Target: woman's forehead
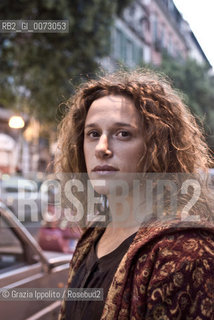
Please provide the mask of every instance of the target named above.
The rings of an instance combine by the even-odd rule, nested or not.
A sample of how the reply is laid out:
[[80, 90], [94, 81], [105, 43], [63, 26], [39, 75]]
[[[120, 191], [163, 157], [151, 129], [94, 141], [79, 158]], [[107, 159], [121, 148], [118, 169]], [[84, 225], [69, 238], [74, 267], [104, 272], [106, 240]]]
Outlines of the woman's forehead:
[[133, 102], [131, 98], [121, 95], [116, 95], [110, 94], [105, 96], [104, 96], [97, 99], [92, 102], [91, 106], [94, 105], [106, 105], [106, 106], [114, 104], [115, 105], [119, 105], [123, 106], [133, 104]]
[[91, 122], [98, 120], [105, 120], [109, 119], [110, 120], [119, 122], [122, 121], [130, 122], [134, 122], [138, 123], [140, 116], [139, 112], [136, 108], [132, 100], [123, 96], [110, 95], [98, 99], [94, 101], [93, 102], [90, 107], [86, 118], [86, 123]]

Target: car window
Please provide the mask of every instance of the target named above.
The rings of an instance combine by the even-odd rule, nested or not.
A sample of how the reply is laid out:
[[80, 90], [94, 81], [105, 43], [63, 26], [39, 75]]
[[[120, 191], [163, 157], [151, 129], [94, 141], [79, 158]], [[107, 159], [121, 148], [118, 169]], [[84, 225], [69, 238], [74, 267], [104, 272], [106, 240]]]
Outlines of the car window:
[[7, 187], [5, 188], [5, 192], [10, 193], [26, 192], [32, 193], [30, 192], [35, 192], [35, 190], [33, 189], [28, 188], [24, 187], [26, 188], [21, 188], [15, 187], [11, 186], [13, 187]]
[[15, 177], [3, 180], [2, 184], [2, 188], [7, 192], [24, 192], [22, 191], [31, 192], [37, 192], [37, 184], [33, 181], [25, 179], [19, 178], [13, 178]]
[[24, 252], [22, 244], [7, 223], [1, 216], [0, 218], [0, 273], [4, 272], [5, 270], [6, 269], [10, 270], [11, 269], [19, 267], [17, 266], [22, 266], [25, 262], [24, 256]]
[[18, 188], [16, 187], [6, 187], [5, 190], [5, 192], [10, 193], [18, 193]]

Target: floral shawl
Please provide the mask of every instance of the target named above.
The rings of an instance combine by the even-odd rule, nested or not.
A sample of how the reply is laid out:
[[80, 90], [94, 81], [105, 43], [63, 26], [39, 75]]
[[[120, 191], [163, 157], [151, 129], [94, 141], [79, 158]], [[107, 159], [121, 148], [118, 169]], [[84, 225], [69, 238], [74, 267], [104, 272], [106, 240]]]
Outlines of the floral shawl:
[[[179, 223], [178, 221], [164, 222], [157, 221], [141, 226], [127, 252], [120, 263], [109, 289], [105, 303], [101, 320], [112, 320], [114, 319], [125, 320], [129, 319], [134, 320], [146, 319], [147, 320], [200, 320], [205, 319], [214, 320], [214, 225], [206, 223], [200, 224], [187, 222]], [[68, 283], [70, 283], [76, 271], [103, 229], [99, 228], [89, 228], [83, 235], [78, 244], [71, 263]], [[65, 320], [65, 304], [63, 301], [59, 320]]]

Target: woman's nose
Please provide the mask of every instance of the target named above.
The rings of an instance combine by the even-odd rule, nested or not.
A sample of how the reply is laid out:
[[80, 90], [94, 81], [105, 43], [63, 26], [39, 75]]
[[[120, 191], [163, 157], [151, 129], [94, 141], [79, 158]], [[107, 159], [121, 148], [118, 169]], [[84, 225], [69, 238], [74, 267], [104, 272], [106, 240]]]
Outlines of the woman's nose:
[[111, 157], [112, 153], [111, 149], [110, 151], [109, 143], [107, 135], [101, 135], [99, 140], [96, 146], [95, 151], [95, 155], [98, 157]]

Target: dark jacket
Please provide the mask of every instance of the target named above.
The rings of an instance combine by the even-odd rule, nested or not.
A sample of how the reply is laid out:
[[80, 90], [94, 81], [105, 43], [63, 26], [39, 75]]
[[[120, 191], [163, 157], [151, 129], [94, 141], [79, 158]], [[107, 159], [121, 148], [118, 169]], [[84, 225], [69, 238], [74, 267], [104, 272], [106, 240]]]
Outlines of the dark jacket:
[[[164, 222], [157, 221], [141, 226], [127, 252], [124, 256], [115, 274], [107, 295], [101, 320], [107, 320], [118, 319], [123, 320], [127, 319], [136, 320], [140, 319], [153, 320], [200, 320], [205, 319], [214, 320], [214, 225], [210, 223], [179, 223], [178, 221]], [[79, 266], [88, 253], [92, 245], [99, 235], [102, 230], [101, 228], [89, 228], [83, 235], [78, 244], [72, 260], [69, 275], [69, 284]], [[63, 301], [61, 313], [59, 317], [60, 320], [64, 320], [65, 305]]]

